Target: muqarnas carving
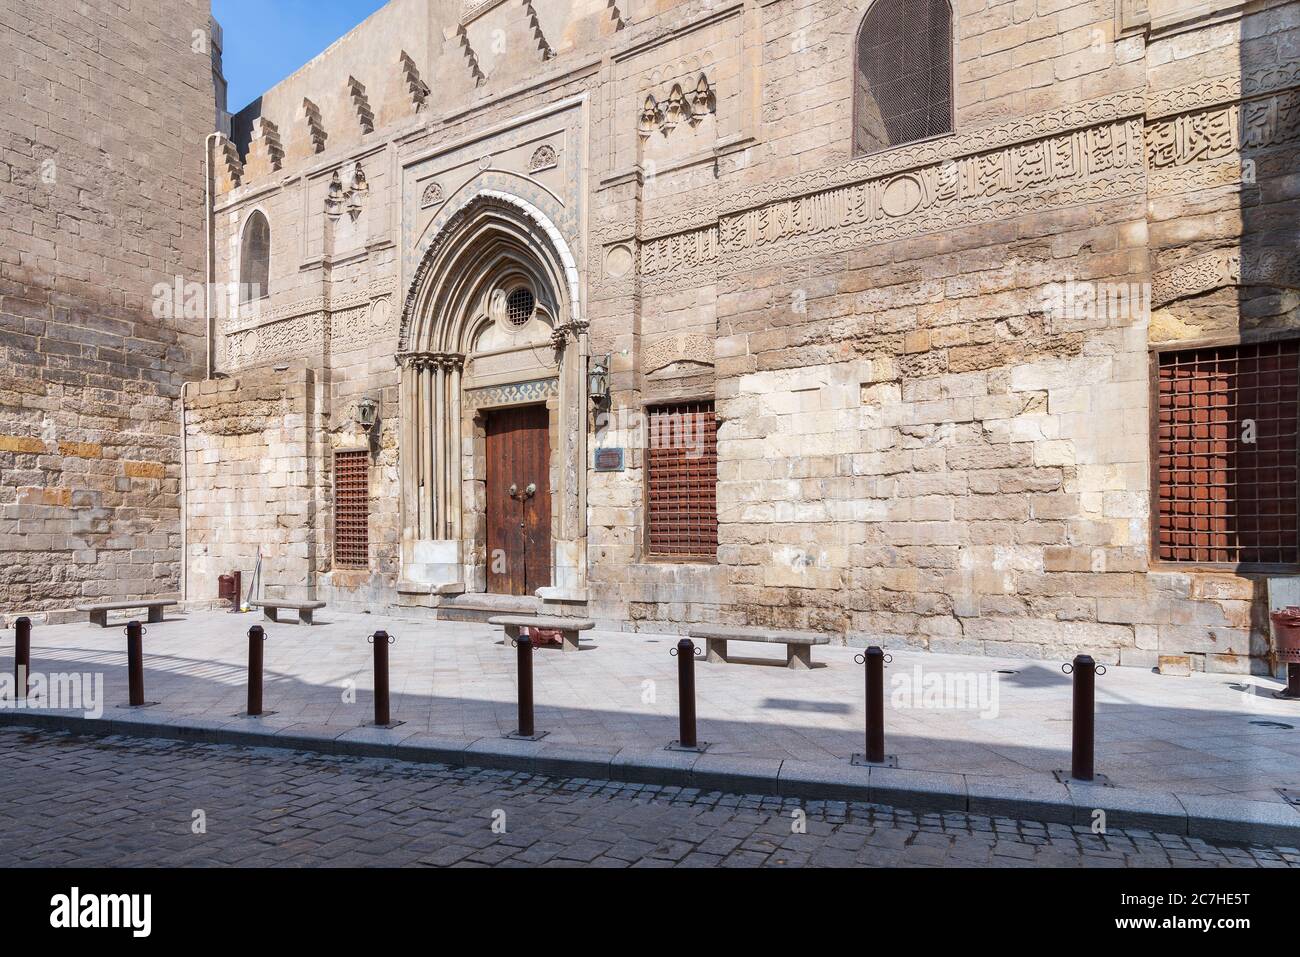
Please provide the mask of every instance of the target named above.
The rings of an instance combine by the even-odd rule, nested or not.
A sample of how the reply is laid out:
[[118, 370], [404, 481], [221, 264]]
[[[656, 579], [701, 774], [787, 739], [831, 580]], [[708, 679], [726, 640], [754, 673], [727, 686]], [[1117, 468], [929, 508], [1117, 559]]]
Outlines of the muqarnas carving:
[[643, 140], [648, 138], [657, 130], [666, 136], [679, 125], [697, 126], [710, 114], [716, 112], [716, 95], [705, 74], [701, 73], [693, 90], [684, 93], [681, 84], [674, 84], [662, 105], [653, 94], [648, 94], [643, 106], [638, 127], [639, 134]]
[[357, 161], [350, 179], [350, 186], [345, 189], [339, 170], [333, 171], [325, 202], [326, 215], [336, 218], [346, 209], [354, 220], [361, 214], [363, 202], [369, 191], [368, 181], [360, 162]]

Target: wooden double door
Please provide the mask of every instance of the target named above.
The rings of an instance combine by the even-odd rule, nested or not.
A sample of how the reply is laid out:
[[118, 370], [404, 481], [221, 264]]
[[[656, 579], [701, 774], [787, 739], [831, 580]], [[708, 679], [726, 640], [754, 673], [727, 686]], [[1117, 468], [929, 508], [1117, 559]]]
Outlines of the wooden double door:
[[549, 414], [545, 406], [534, 405], [489, 412], [486, 419], [486, 500], [487, 586], [490, 593], [531, 596], [537, 588], [551, 585], [551, 528]]

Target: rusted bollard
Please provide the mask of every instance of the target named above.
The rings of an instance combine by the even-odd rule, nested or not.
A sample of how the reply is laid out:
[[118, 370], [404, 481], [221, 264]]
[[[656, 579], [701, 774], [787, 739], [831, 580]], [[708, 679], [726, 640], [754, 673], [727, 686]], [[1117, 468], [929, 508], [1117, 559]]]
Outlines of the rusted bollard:
[[30, 647], [31, 621], [29, 617], [23, 616], [15, 620], [15, 639], [16, 643], [15, 658], [15, 689], [21, 689], [21, 700], [25, 701], [29, 692], [30, 664]]
[[865, 755], [868, 762], [875, 763], [883, 763], [885, 759], [883, 670], [885, 654], [879, 646], [871, 646], [864, 652], [866, 705], [865, 712]]
[[264, 657], [263, 644], [265, 640], [264, 629], [259, 625], [254, 625], [249, 629], [247, 713], [250, 716], [260, 716], [263, 711], [263, 661]]
[[[1091, 656], [1079, 654], [1075, 657], [1071, 665], [1063, 665], [1063, 671], [1073, 675], [1072, 756], [1071, 777], [1078, 781], [1094, 781], [1095, 689], [1095, 678], [1099, 668]], [[1103, 666], [1101, 673], [1106, 673]]]
[[533, 650], [531, 637], [521, 636], [516, 639], [518, 667], [518, 728], [516, 735], [522, 738], [530, 738], [535, 736], [533, 691], [532, 654]]
[[130, 620], [127, 625], [125, 631], [127, 638], [129, 693], [129, 706], [138, 707], [145, 705], [142, 639], [144, 630], [139, 620]]
[[385, 631], [379, 629], [369, 639], [374, 647], [375, 716], [375, 726], [385, 726], [391, 724], [389, 701], [389, 672], [388, 645], [396, 640]]
[[696, 712], [694, 666], [696, 647], [690, 639], [682, 638], [672, 652], [678, 658], [679, 688], [679, 738], [675, 746], [684, 749], [694, 749], [698, 747], [696, 728]]

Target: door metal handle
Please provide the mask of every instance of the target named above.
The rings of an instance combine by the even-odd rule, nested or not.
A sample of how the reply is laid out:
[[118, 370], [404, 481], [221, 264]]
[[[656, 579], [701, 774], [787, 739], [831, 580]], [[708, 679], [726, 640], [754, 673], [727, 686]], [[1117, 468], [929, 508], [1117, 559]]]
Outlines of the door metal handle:
[[536, 493], [536, 484], [530, 482], [525, 489], [525, 497], [530, 498]]
[[509, 487], [508, 492], [509, 497], [514, 498], [516, 497], [518, 492], [518, 488], [516, 484], [512, 483]]

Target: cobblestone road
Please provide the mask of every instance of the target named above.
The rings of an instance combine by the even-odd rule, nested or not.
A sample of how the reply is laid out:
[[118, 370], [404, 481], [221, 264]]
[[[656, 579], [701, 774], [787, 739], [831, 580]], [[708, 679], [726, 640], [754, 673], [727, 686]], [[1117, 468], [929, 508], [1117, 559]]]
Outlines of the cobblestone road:
[[521, 774], [178, 742], [0, 730], [0, 866], [238, 865], [243, 866], [599, 866], [603, 867], [892, 866], [1300, 866], [1297, 849], [1216, 847], [1198, 840], [1133, 831], [1097, 836], [1084, 829], [954, 814], [918, 815], [873, 805], [799, 801]]

